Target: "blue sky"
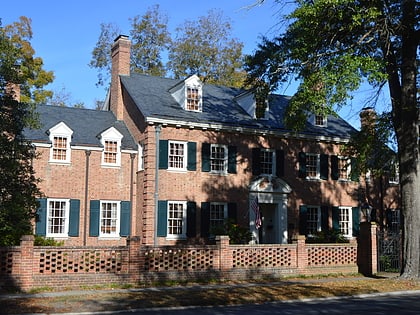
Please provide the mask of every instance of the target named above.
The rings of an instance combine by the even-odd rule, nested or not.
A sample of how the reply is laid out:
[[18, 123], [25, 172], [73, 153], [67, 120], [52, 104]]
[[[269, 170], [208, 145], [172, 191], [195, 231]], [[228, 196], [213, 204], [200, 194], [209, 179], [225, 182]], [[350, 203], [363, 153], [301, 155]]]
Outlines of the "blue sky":
[[[43, 59], [45, 70], [53, 71], [55, 75], [54, 83], [46, 88], [56, 91], [63, 90], [70, 95], [72, 103], [83, 102], [87, 108], [94, 108], [95, 100], [104, 100], [106, 93], [105, 87], [96, 87], [97, 77], [97, 71], [87, 66], [91, 59], [91, 53], [99, 37], [101, 23], [115, 23], [125, 35], [130, 33], [130, 19], [138, 15], [142, 15], [155, 4], [159, 4], [161, 11], [168, 16], [169, 31], [174, 35], [174, 29], [187, 20], [195, 20], [199, 17], [207, 14], [210, 9], [219, 9], [232, 21], [232, 36], [238, 39], [244, 43], [244, 54], [250, 54], [255, 50], [263, 35], [272, 38], [279, 30], [278, 17], [281, 7], [272, 0], [267, 0], [261, 5], [249, 8], [257, 0], [214, 0], [210, 1], [194, 0], [121, 0], [117, 1], [105, 0], [76, 0], [68, 1], [46, 0], [22, 0], [18, 1], [3, 1], [0, 16], [3, 25], [9, 24], [18, 20], [21, 15], [31, 18], [33, 33], [32, 45], [36, 51], [35, 55]], [[353, 110], [340, 112], [341, 116], [357, 127], [358, 123], [358, 115], [354, 108], [348, 107]], [[279, 93], [289, 95], [293, 94], [294, 86], [280, 89]]]

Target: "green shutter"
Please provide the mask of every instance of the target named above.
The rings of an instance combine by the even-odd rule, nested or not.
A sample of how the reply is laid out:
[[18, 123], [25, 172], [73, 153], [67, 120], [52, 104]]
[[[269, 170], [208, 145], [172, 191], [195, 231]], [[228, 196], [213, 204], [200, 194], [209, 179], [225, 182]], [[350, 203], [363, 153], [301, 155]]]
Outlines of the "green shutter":
[[202, 202], [201, 205], [201, 225], [200, 223], [201, 229], [201, 236], [204, 237], [209, 237], [210, 219], [210, 203], [208, 202]]
[[68, 235], [71, 237], [75, 237], [79, 236], [80, 215], [80, 200], [75, 199], [71, 199], [70, 201], [69, 222], [69, 230]]
[[234, 222], [235, 224], [237, 221], [237, 204], [235, 203], [228, 203], [228, 218]]
[[131, 202], [129, 201], [121, 201], [120, 212], [120, 236], [125, 237], [130, 235], [131, 225]]
[[279, 149], [280, 150], [276, 150], [276, 176], [279, 177], [284, 177], [284, 151]]
[[307, 208], [305, 205], [301, 205], [299, 208], [299, 234], [302, 235], [307, 235]]
[[188, 151], [187, 160], [187, 170], [192, 171], [196, 171], [196, 149], [197, 145], [196, 142], [188, 142], [187, 147], [187, 153]]
[[328, 231], [329, 229], [329, 219], [328, 206], [321, 206], [321, 230], [324, 231]]
[[353, 236], [358, 236], [359, 234], [360, 228], [360, 208], [358, 207], [352, 207], [352, 224]]
[[167, 201], [163, 200], [159, 200], [158, 203], [158, 215], [157, 232], [157, 236], [162, 237], [166, 237], [167, 235]]
[[333, 230], [340, 231], [339, 222], [339, 207], [332, 207], [332, 218]]
[[261, 174], [261, 169], [260, 156], [260, 152], [261, 152], [260, 148], [253, 148], [252, 151], [252, 174], [257, 176]]
[[191, 202], [187, 202], [187, 234], [186, 232], [187, 237], [195, 237], [196, 235], [196, 204], [197, 203], [189, 201]]
[[339, 178], [339, 169], [338, 164], [339, 160], [337, 156], [336, 155], [332, 155], [331, 158], [331, 178], [334, 180], [338, 180]]
[[201, 154], [202, 166], [202, 172], [210, 172], [210, 144], [208, 143], [203, 143], [202, 146]]
[[323, 154], [321, 154], [320, 157], [320, 178], [324, 180], [328, 180], [328, 178], [329, 164], [328, 166], [329, 155]]
[[89, 230], [89, 235], [92, 236], [99, 236], [99, 232], [100, 214], [100, 201], [98, 200], [91, 200], [90, 203], [90, 218], [89, 223], [90, 221]]
[[159, 140], [159, 169], [167, 169], [168, 167], [168, 140]]
[[47, 199], [45, 198], [41, 198], [36, 200], [39, 202], [39, 207], [37, 210], [36, 217], [35, 234], [41, 236], [46, 236], [47, 220]]
[[355, 158], [351, 158], [351, 180], [354, 181], [358, 182], [359, 181], [360, 171], [358, 165], [357, 159]]
[[237, 170], [237, 160], [236, 162], [237, 155], [237, 151], [236, 146], [228, 146], [228, 173], [236, 174]]
[[301, 178], [306, 178], [306, 154], [303, 152], [299, 152], [298, 156], [299, 168], [298, 177]]

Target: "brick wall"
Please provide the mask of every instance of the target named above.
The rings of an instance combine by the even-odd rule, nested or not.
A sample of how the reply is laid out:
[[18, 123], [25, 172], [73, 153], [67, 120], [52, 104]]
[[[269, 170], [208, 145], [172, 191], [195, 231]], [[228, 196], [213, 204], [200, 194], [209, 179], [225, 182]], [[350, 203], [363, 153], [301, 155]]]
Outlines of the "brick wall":
[[367, 268], [359, 265], [375, 256], [365, 251], [358, 257], [358, 252], [361, 248], [355, 240], [344, 244], [306, 244], [304, 237], [299, 237], [296, 243], [283, 245], [229, 245], [229, 238], [225, 236], [218, 236], [214, 245], [143, 246], [139, 237], [133, 237], [127, 240], [126, 246], [103, 247], [94, 246], [76, 247], [69, 246], [55, 247], [39, 247], [33, 245], [33, 236], [23, 236], [20, 247], [0, 248], [0, 289], [18, 288], [24, 291], [41, 287], [59, 290], [97, 285], [124, 284], [136, 285], [161, 281], [196, 281], [200, 279], [213, 279], [218, 280], [276, 278], [295, 275], [345, 274], [354, 273]]

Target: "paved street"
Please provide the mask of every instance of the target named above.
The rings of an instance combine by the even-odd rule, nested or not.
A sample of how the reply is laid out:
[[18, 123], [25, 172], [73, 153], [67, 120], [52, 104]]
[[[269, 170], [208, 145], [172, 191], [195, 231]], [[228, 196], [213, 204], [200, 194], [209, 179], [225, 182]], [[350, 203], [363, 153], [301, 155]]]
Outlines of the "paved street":
[[407, 314], [420, 314], [420, 291], [411, 291], [409, 292], [397, 292], [386, 294], [365, 295], [354, 297], [333, 298], [298, 301], [278, 302], [255, 305], [200, 307], [170, 308], [160, 309], [138, 310], [134, 310], [123, 312], [114, 312], [88, 313], [91, 314], [119, 314], [126, 315], [130, 314], [153, 315], [161, 314], [170, 315], [205, 315], [209, 314], [214, 315], [270, 315], [274, 314], [293, 315], [303, 314], [310, 315], [326, 314], [331, 315], [338, 314], [343, 315], [352, 314], [362, 315]]

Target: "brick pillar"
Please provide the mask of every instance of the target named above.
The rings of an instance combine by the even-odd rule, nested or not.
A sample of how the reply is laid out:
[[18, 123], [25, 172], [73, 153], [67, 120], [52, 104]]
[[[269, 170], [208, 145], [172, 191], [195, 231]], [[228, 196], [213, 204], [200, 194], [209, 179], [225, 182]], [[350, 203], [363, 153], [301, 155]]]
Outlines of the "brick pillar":
[[33, 287], [33, 269], [35, 266], [33, 262], [34, 258], [34, 235], [25, 235], [21, 237], [20, 242], [21, 257], [19, 266], [18, 271], [19, 269], [19, 283], [21, 291], [27, 291]]
[[127, 244], [129, 252], [128, 265], [128, 269], [129, 277], [132, 283], [135, 284], [139, 282], [140, 280], [140, 275], [141, 271], [143, 268], [144, 264], [144, 260], [140, 254], [141, 240], [142, 239], [138, 236], [134, 236], [132, 237], [127, 239]]
[[308, 256], [306, 248], [306, 239], [305, 235], [298, 235], [297, 238], [297, 267], [299, 271], [306, 270], [308, 265]]
[[232, 267], [232, 257], [229, 245], [230, 238], [226, 235], [218, 235], [215, 237], [216, 245], [219, 250], [219, 270], [223, 272], [223, 271], [227, 271], [231, 269]]
[[366, 276], [371, 276], [377, 274], [377, 227], [375, 222], [361, 222], [360, 225], [360, 234], [358, 240], [358, 262], [359, 272]]

